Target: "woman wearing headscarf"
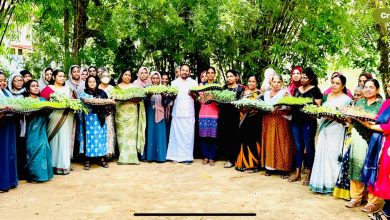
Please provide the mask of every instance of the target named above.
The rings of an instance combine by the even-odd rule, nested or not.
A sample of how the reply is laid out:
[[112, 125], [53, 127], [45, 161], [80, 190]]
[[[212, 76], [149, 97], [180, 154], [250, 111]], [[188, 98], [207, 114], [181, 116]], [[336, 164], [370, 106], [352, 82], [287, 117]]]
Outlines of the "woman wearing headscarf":
[[[83, 125], [85, 132], [85, 145], [80, 147], [80, 153], [85, 153], [84, 169], [89, 171], [90, 167], [90, 158], [101, 158], [99, 163], [103, 168], [108, 168], [108, 164], [106, 163], [104, 158], [107, 152], [107, 133], [106, 116], [109, 114], [107, 106], [93, 106], [87, 105], [90, 110], [89, 114], [84, 114], [84, 121]], [[104, 99], [108, 98], [107, 94], [102, 90], [98, 88], [98, 81], [97, 77], [92, 76], [88, 76], [85, 83], [85, 87], [84, 91], [80, 95], [80, 99], [89, 98], [87, 99], [95, 98]]]
[[260, 89], [261, 93], [265, 93], [263, 92], [268, 91], [271, 89], [271, 81], [272, 77], [276, 74], [276, 71], [275, 70], [271, 68], [267, 68], [264, 73], [264, 77], [263, 82]]
[[80, 67], [77, 65], [72, 65], [69, 69], [68, 76], [68, 80], [66, 81], [66, 85], [70, 88], [71, 88], [77, 97], [84, 91], [85, 87], [85, 83], [82, 79], [81, 81], [80, 71]]
[[[110, 113], [106, 118], [107, 130], [107, 157], [108, 159], [112, 158], [115, 154], [116, 138], [115, 125], [115, 121], [114, 116], [115, 112], [113, 108], [112, 110], [111, 108]], [[114, 87], [115, 86], [110, 85], [110, 83], [112, 79], [110, 75], [107, 71], [103, 71], [103, 72], [100, 79], [99, 89], [103, 90], [107, 95], [109, 97], [111, 97], [111, 92]]]
[[297, 66], [293, 67], [290, 73], [291, 73], [291, 81], [289, 87], [288, 85], [288, 90], [291, 95], [293, 95], [296, 89], [301, 86], [301, 76], [302, 70], [303, 70], [301, 66]]
[[[19, 179], [25, 179], [26, 177], [26, 170], [24, 169], [26, 150], [25, 139], [26, 127], [26, 123], [25, 116], [23, 115], [14, 115], [13, 119], [15, 123], [16, 127], [17, 137], [16, 141], [17, 143], [17, 151], [18, 175]], [[11, 94], [12, 94], [13, 98], [24, 98], [24, 94], [25, 90], [24, 85], [24, 79], [22, 75], [18, 73], [14, 73], [9, 77], [8, 82], [8, 89]]]
[[[1, 143], [0, 152], [0, 191], [5, 192], [12, 188], [17, 187], [18, 183], [16, 153], [16, 135], [15, 122], [12, 115], [5, 115], [0, 112], [0, 139]], [[4, 99], [8, 98], [12, 98], [12, 94], [6, 89], [6, 77], [4, 73], [0, 71], [0, 98]]]
[[[155, 94], [150, 97], [150, 100], [146, 101], [145, 102], [147, 106], [147, 136], [144, 154], [143, 157], [144, 160], [149, 161], [165, 162], [167, 153], [167, 140], [166, 127], [165, 110], [163, 104], [163, 97], [159, 94]], [[160, 85], [161, 81], [161, 77], [160, 73], [156, 71], [151, 71], [151, 86], [156, 86]]]
[[[27, 121], [26, 144], [26, 163], [25, 165], [27, 173], [27, 180], [37, 182], [44, 182], [48, 181], [53, 178], [52, 157], [51, 151], [46, 130], [47, 130], [47, 124], [48, 120], [46, 110], [41, 112], [33, 113], [26, 116]], [[40, 93], [38, 82], [35, 80], [30, 80], [25, 84], [27, 99], [35, 99], [41, 101], [45, 101], [45, 98], [39, 97]]]
[[39, 82], [40, 91], [42, 91], [49, 83], [52, 76], [53, 70], [51, 67], [49, 67], [45, 69], [41, 74], [40, 78], [38, 82]]
[[[49, 121], [47, 129], [48, 137], [52, 152], [52, 160], [54, 172], [56, 174], [65, 175], [70, 173], [70, 169], [71, 165], [70, 161], [71, 159], [71, 149], [73, 145], [74, 139], [73, 127], [74, 119], [74, 112], [68, 109], [63, 110], [54, 110], [49, 116]], [[74, 98], [72, 91], [69, 87], [65, 85], [65, 75], [64, 71], [60, 70], [55, 70], [49, 85], [44, 88], [41, 93], [41, 96], [47, 100], [50, 100], [50, 95], [54, 93], [61, 94], [68, 98]]]
[[[115, 119], [117, 131], [117, 137], [119, 153], [118, 165], [127, 164], [139, 164], [138, 154], [139, 152], [142, 156], [144, 152], [145, 140], [146, 118], [145, 112], [144, 103], [143, 101], [139, 102], [123, 101], [116, 104], [116, 110]], [[118, 85], [114, 88], [119, 90], [123, 90], [140, 86], [131, 83], [131, 73], [129, 69], [125, 69], [120, 75], [118, 81]]]
[[138, 71], [137, 75], [137, 79], [133, 82], [133, 84], [141, 88], [144, 88], [150, 85], [151, 85], [151, 79], [149, 77], [149, 71], [147, 67], [141, 67]]

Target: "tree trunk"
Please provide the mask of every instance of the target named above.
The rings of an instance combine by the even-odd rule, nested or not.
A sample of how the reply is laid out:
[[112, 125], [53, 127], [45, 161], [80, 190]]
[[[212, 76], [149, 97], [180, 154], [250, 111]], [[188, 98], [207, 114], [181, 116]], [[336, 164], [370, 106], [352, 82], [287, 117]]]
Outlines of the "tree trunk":
[[69, 40], [70, 22], [70, 11], [68, 5], [68, 0], [64, 0], [64, 68], [67, 69], [70, 67], [70, 57], [69, 48], [70, 44]]
[[[385, 88], [390, 79], [389, 70], [389, 43], [387, 38], [388, 36], [388, 31], [386, 25], [387, 24], [378, 24], [377, 23], [376, 28], [379, 34], [378, 44], [378, 48], [380, 53], [380, 64], [378, 68], [379, 71], [382, 79], [382, 83], [384, 88]], [[387, 99], [390, 96], [385, 91]]]
[[87, 10], [89, 2], [89, 0], [74, 0], [74, 8], [75, 12], [74, 23], [73, 44], [72, 49], [72, 54], [73, 62], [78, 63], [80, 63], [79, 54], [80, 50], [84, 45], [86, 41], [88, 35], [87, 22], [88, 19], [87, 14]]

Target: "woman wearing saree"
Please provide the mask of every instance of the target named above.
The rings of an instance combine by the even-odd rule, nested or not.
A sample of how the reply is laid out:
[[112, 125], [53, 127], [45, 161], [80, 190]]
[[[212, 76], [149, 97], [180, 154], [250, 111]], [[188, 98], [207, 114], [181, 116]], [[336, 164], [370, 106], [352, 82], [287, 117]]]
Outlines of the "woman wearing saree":
[[[269, 176], [276, 171], [280, 171], [282, 179], [288, 178], [288, 174], [287, 172], [292, 170], [293, 160], [293, 139], [291, 133], [289, 120], [292, 116], [287, 116], [282, 109], [276, 109], [273, 113], [264, 114], [262, 122], [263, 126], [262, 128], [261, 161], [261, 166], [266, 168], [265, 176]], [[276, 74], [271, 79], [271, 90], [265, 92], [264, 96], [264, 100], [267, 104], [272, 105], [276, 104], [281, 99], [285, 96], [289, 96], [290, 94], [288, 90], [282, 88], [283, 82], [281, 76]]]
[[[48, 138], [51, 147], [52, 153], [52, 159], [53, 169], [55, 174], [64, 175], [69, 174], [71, 165], [70, 161], [71, 157], [71, 148], [73, 144], [74, 137], [73, 136], [73, 132], [74, 112], [68, 109], [63, 110], [54, 110], [49, 116], [49, 123], [47, 128]], [[47, 100], [50, 100], [50, 95], [54, 93], [59, 93], [65, 96], [65, 97], [72, 98], [72, 90], [67, 86], [65, 86], [65, 75], [64, 71], [60, 70], [55, 70], [49, 85], [44, 88], [41, 93], [41, 96]]]
[[[85, 131], [85, 146], [80, 146], [85, 149], [81, 149], [85, 154], [85, 158], [84, 167], [85, 171], [90, 169], [90, 158], [100, 158], [99, 165], [105, 168], [108, 168], [108, 165], [105, 161], [105, 156], [107, 152], [107, 126], [105, 121], [108, 113], [107, 106], [88, 106], [90, 110], [89, 114], [84, 114], [84, 122], [83, 127]], [[106, 93], [102, 90], [98, 88], [98, 81], [96, 77], [92, 76], [88, 76], [85, 83], [85, 87], [84, 91], [79, 95], [80, 99], [89, 98], [87, 99], [95, 98], [104, 99], [108, 98]]]
[[[165, 110], [163, 104], [163, 97], [159, 94], [155, 94], [150, 97], [151, 100], [145, 101], [147, 108], [147, 128], [146, 132], [147, 136], [143, 159], [150, 162], [154, 161], [159, 162], [166, 162], [167, 148], [166, 127]], [[158, 86], [161, 82], [161, 75], [156, 71], [152, 71], [151, 76], [152, 86]]]
[[[239, 126], [239, 131], [240, 149], [236, 160], [235, 167], [236, 170], [241, 171], [248, 173], [252, 173], [257, 172], [260, 166], [260, 161], [259, 157], [261, 132], [261, 117], [259, 111], [251, 109], [241, 109], [241, 116]], [[242, 98], [250, 99], [251, 100], [259, 98], [260, 92], [257, 87], [258, 83], [257, 77], [253, 75], [249, 76], [247, 89], [242, 93]]]
[[[26, 162], [27, 180], [37, 182], [44, 182], [48, 181], [53, 178], [52, 157], [50, 146], [48, 141], [47, 132], [47, 126], [48, 120], [45, 114], [47, 112], [38, 112], [31, 115], [26, 116], [27, 121], [26, 144]], [[39, 86], [37, 80], [29, 80], [25, 85], [26, 91], [28, 94], [28, 98], [34, 99], [38, 99], [43, 102], [45, 99], [39, 96]]]
[[[15, 122], [12, 117], [12, 115], [6, 115], [0, 112], [0, 176], [0, 191], [5, 192], [12, 188], [16, 188], [18, 184], [17, 166], [16, 155], [16, 135]], [[4, 73], [0, 71], [0, 98], [12, 98], [12, 94], [6, 89], [6, 77]]]
[[[107, 131], [107, 158], [113, 158], [115, 155], [115, 148], [117, 140], [116, 139], [115, 125], [115, 121], [114, 117], [115, 111], [114, 109], [111, 109], [108, 116], [106, 117]], [[111, 90], [115, 87], [111, 85], [110, 86], [111, 79], [112, 79], [110, 75], [107, 71], [103, 71], [103, 72], [100, 79], [99, 89], [103, 90], [107, 95], [109, 98], [111, 95]]]
[[[145, 141], [146, 117], [143, 101], [139, 102], [123, 101], [117, 104], [116, 109], [115, 119], [117, 131], [117, 137], [119, 153], [118, 165], [127, 164], [139, 164], [138, 153], [142, 155], [144, 151]], [[138, 87], [137, 85], [131, 84], [131, 73], [129, 69], [125, 69], [120, 75], [116, 89], [124, 90], [130, 88]]]
[[[352, 140], [350, 148], [350, 167], [349, 171], [350, 183], [350, 194], [352, 198], [350, 202], [345, 205], [349, 208], [359, 207], [363, 201], [363, 197], [366, 195], [365, 189], [365, 185], [362, 181], [362, 171], [367, 154], [368, 147], [368, 143], [370, 139], [373, 132], [362, 125], [360, 123], [354, 122], [352, 132]], [[357, 102], [355, 106], [360, 108], [366, 112], [373, 114], [377, 114], [383, 102], [378, 96], [380, 89], [378, 80], [371, 79], [365, 82], [363, 91], [364, 97]], [[379, 209], [380, 202], [380, 198], [375, 196], [371, 193], [368, 193], [368, 202], [362, 211], [367, 212], [373, 212]]]
[[[309, 186], [311, 191], [326, 194], [332, 194], [341, 168], [339, 158], [341, 154], [343, 146], [345, 130], [344, 126], [340, 121], [334, 120], [331, 118], [324, 117], [320, 119], [318, 133], [318, 137], [315, 156]], [[335, 108], [349, 105], [352, 100], [347, 94], [346, 83], [346, 79], [342, 74], [331, 78], [332, 87], [332, 92], [324, 96], [323, 101], [323, 106], [326, 106]]]

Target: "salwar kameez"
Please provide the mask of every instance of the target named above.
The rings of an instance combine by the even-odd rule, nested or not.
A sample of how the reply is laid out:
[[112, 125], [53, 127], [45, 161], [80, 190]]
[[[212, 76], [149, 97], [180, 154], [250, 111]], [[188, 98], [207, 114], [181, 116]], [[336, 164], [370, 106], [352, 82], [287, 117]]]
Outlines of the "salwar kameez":
[[116, 112], [115, 119], [117, 131], [117, 138], [119, 151], [119, 155], [118, 164], [139, 164], [138, 153], [143, 154], [145, 143], [146, 116], [145, 111], [144, 102], [135, 103], [127, 101], [124, 101], [117, 104], [116, 108]]

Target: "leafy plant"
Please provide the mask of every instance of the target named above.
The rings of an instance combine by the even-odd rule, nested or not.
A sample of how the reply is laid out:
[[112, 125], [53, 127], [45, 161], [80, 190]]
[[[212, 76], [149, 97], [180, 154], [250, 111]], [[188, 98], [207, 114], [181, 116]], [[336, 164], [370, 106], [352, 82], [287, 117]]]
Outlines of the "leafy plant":
[[115, 87], [111, 92], [111, 98], [112, 98], [116, 100], [127, 100], [138, 99], [142, 99], [146, 97], [145, 89], [136, 87], [124, 89], [118, 88], [120, 87]]
[[274, 107], [271, 105], [261, 100], [257, 99], [253, 99], [253, 100], [245, 98], [232, 102], [237, 108], [252, 108], [267, 112], [269, 112], [273, 111]]
[[207, 91], [218, 90], [222, 90], [223, 88], [223, 86], [219, 84], [207, 84], [205, 85], [201, 85], [190, 88], [190, 91], [197, 92]]
[[158, 85], [156, 86], [150, 86], [146, 88], [145, 89], [145, 93], [148, 94], [163, 94], [167, 96], [172, 96], [172, 95], [176, 96], [178, 94], [178, 90], [177, 88], [163, 85]]
[[294, 97], [286, 96], [279, 100], [275, 105], [304, 105], [313, 103], [313, 99], [312, 98]]

